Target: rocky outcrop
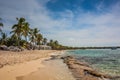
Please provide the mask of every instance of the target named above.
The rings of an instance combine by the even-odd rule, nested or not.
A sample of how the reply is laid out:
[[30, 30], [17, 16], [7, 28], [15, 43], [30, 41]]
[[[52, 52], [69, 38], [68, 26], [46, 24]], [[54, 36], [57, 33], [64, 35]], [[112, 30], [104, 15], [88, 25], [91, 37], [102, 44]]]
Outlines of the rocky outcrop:
[[15, 46], [10, 46], [8, 47], [9, 51], [11, 51], [20, 52], [21, 50], [21, 49]]
[[19, 52], [24, 50], [24, 48], [15, 46], [10, 46], [8, 47], [4, 45], [1, 45], [0, 48], [0, 50], [9, 51]]
[[61, 58], [65, 61], [63, 62], [67, 64], [69, 69], [73, 72], [74, 77], [78, 80], [118, 80], [116, 79], [120, 78], [120, 76], [112, 76], [102, 73], [99, 72], [93, 69], [89, 64], [85, 62], [81, 62], [75, 59], [74, 57], [70, 56], [65, 56], [67, 57], [63, 57]]
[[1, 45], [0, 48], [0, 50], [3, 50], [7, 51], [8, 49], [9, 48], [5, 45]]

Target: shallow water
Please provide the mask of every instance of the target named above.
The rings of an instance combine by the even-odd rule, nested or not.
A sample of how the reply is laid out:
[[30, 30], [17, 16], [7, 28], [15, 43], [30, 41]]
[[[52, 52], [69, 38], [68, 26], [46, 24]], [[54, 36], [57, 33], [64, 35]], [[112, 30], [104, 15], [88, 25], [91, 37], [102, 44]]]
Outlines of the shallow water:
[[85, 61], [90, 63], [90, 65], [91, 63], [93, 67], [98, 70], [107, 74], [114, 75], [120, 75], [120, 49], [115, 50], [105, 49], [90, 49], [86, 50], [72, 50], [65, 52], [68, 54], [66, 55], [71, 55], [75, 57], [79, 60]]

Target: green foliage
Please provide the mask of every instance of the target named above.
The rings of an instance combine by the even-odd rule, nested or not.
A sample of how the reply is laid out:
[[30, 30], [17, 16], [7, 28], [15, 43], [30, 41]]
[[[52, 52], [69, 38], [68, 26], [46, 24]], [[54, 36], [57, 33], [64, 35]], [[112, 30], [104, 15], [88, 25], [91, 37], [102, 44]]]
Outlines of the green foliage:
[[[16, 18], [17, 22], [17, 23], [13, 25], [11, 29], [13, 30], [9, 33], [11, 34], [13, 34], [9, 37], [8, 38], [6, 34], [2, 32], [0, 40], [0, 44], [3, 45], [12, 46], [10, 45], [15, 46], [17, 46], [27, 48], [27, 46], [34, 45], [42, 45], [40, 44], [44, 45], [47, 45], [52, 47], [52, 49], [58, 49], [56, 50], [66, 49], [67, 47], [60, 45], [58, 41], [57, 40], [53, 41], [55, 40], [50, 40], [47, 44], [47, 38], [43, 38], [43, 35], [41, 34], [39, 29], [37, 28], [32, 29], [31, 30], [30, 25], [27, 21], [26, 23], [26, 19], [22, 17], [20, 18]], [[0, 22], [0, 27], [4, 26], [2, 25], [4, 24]], [[1, 17], [0, 19], [1, 21]], [[1, 27], [0, 29], [1, 31]]]
[[17, 40], [14, 36], [10, 36], [12, 37], [8, 38], [7, 42], [7, 46], [12, 46], [10, 45], [14, 46], [17, 46]]
[[17, 22], [18, 21], [16, 25], [15, 23], [12, 27], [12, 29], [11, 33], [13, 33], [13, 35], [16, 35], [17, 41], [17, 46], [20, 46], [20, 42], [22, 34], [24, 31], [25, 22], [25, 18], [21, 17], [22, 18], [16, 18]]
[[22, 30], [22, 35], [24, 36], [26, 41], [27, 41], [27, 36], [28, 36], [30, 31], [29, 24], [28, 22], [25, 22], [23, 27]]
[[1, 35], [2, 33], [1, 37], [0, 42], [1, 45], [6, 45], [7, 43], [7, 34], [2, 32]]
[[37, 34], [37, 44], [40, 45], [41, 45], [41, 43], [43, 36], [41, 34]]
[[59, 50], [68, 49], [66, 48], [60, 44], [59, 43], [57, 40], [53, 41], [54, 40], [50, 40], [49, 43], [46, 44], [52, 47], [52, 49], [57, 50]]
[[43, 43], [41, 44], [46, 45], [47, 43], [47, 38], [43, 38]]
[[31, 43], [34, 44], [40, 43], [41, 39], [42, 41], [42, 35], [38, 32], [41, 31], [36, 28], [32, 29], [31, 28], [29, 33], [31, 35], [29, 37], [31, 38], [29, 38]]

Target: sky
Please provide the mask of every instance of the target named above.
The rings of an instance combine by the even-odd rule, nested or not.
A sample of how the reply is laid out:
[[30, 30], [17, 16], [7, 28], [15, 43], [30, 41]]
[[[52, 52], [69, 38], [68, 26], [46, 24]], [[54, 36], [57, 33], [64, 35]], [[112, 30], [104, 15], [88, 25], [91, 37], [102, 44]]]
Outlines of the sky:
[[84, 46], [82, 47], [91, 46], [119, 46], [120, 44], [120, 0], [0, 0], [0, 16], [4, 25], [3, 31], [4, 31], [9, 35], [12, 26], [17, 23], [16, 18], [16, 17], [21, 18], [19, 17], [23, 17], [30, 23], [30, 27], [33, 28], [38, 28], [43, 35], [45, 37], [49, 39], [47, 40], [54, 39], [52, 40], [57, 40], [63, 45], [68, 46], [79, 47]]

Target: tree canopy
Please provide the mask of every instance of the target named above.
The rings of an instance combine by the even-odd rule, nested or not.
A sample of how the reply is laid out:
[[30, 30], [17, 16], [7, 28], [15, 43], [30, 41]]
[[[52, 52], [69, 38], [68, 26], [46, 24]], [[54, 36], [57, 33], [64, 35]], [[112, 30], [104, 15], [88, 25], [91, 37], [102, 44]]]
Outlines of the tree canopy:
[[[26, 21], [27, 20], [23, 17], [19, 17], [21, 18], [16, 18], [17, 22], [16, 24], [12, 24], [14, 25], [10, 28], [12, 29], [10, 33], [12, 35], [9, 37], [7, 37], [7, 34], [3, 32], [1, 33], [0, 44], [1, 45], [11, 46], [11, 45], [13, 46], [17, 46], [27, 48], [28, 46], [35, 45], [33, 46], [40, 45], [38, 46], [43, 45], [47, 45], [52, 47], [52, 49], [63, 49], [66, 47], [61, 45], [60, 45], [58, 41], [57, 40], [53, 40], [51, 39], [50, 41], [41, 34], [39, 29], [37, 28], [30, 28], [30, 23]], [[4, 23], [0, 22], [0, 30], [2, 31], [3, 24]], [[0, 21], [2, 20], [0, 17]]]

